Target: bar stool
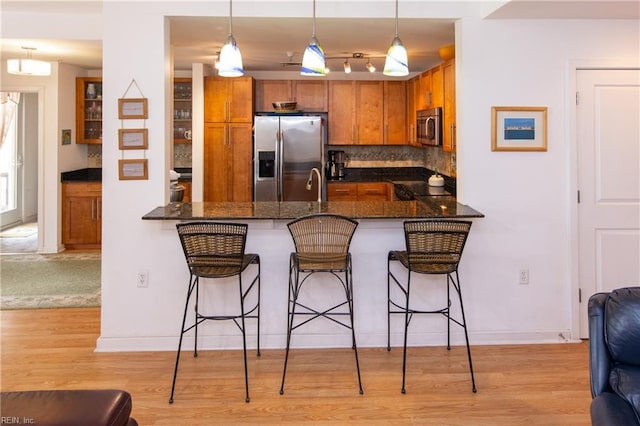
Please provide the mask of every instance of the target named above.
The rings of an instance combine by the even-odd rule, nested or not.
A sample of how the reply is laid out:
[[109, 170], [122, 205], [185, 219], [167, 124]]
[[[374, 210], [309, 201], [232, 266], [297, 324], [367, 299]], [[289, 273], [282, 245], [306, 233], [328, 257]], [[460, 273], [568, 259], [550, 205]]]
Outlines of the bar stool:
[[[315, 214], [298, 218], [287, 225], [293, 239], [296, 251], [290, 254], [288, 301], [288, 323], [285, 359], [280, 394], [284, 394], [284, 386], [292, 333], [296, 329], [322, 316], [352, 331], [352, 348], [354, 352], [360, 394], [363, 394], [353, 318], [352, 260], [349, 252], [350, 242], [358, 224], [355, 220], [335, 214]], [[330, 282], [309, 280], [312, 275], [321, 273], [334, 276], [343, 288], [345, 299], [334, 306], [320, 308], [308, 306], [308, 302], [299, 300], [302, 289], [316, 285], [316, 290], [321, 292], [327, 288]]]
[[[441, 314], [447, 318], [447, 349], [450, 350], [450, 330], [452, 322], [460, 326], [464, 329], [473, 393], [477, 392], [474, 376], [473, 367], [458, 271], [458, 267], [466, 240], [472, 223], [468, 221], [443, 220], [404, 221], [404, 229], [406, 245], [406, 251], [389, 251], [388, 257], [388, 350], [391, 351], [390, 334], [390, 319], [392, 314], [400, 314], [404, 316], [404, 338], [402, 380], [402, 394], [406, 393], [405, 386], [407, 343], [407, 333], [409, 324], [414, 314]], [[415, 308], [410, 302], [410, 292], [412, 273], [423, 274], [442, 274], [447, 276], [447, 305], [441, 309], [422, 310]], [[450, 294], [451, 286], [456, 291], [460, 305], [461, 319], [456, 319], [450, 316], [451, 299]], [[406, 285], [401, 283], [399, 279], [392, 271], [392, 262], [398, 262], [407, 270]], [[400, 302], [394, 301], [391, 292], [391, 281], [399, 288], [404, 300]]]
[[[189, 270], [190, 276], [176, 359], [170, 399], [168, 403], [173, 403], [174, 393], [183, 337], [185, 333], [193, 329], [195, 333], [194, 346], [194, 357], [198, 356], [197, 347], [198, 325], [207, 320], [221, 321], [232, 320], [241, 331], [243, 342], [246, 403], [250, 401], [249, 393], [245, 318], [257, 319], [257, 355], [260, 356], [260, 259], [257, 254], [245, 253], [246, 240], [248, 224], [206, 222], [189, 222], [176, 225]], [[201, 312], [199, 305], [200, 278], [212, 279], [237, 277], [239, 290], [239, 312], [218, 315]], [[244, 271], [251, 265], [257, 265], [257, 271], [246, 286], [242, 278]], [[186, 325], [188, 306], [193, 294], [195, 318], [192, 324]], [[253, 289], [257, 291], [256, 302], [252, 301], [250, 307], [244, 306]]]

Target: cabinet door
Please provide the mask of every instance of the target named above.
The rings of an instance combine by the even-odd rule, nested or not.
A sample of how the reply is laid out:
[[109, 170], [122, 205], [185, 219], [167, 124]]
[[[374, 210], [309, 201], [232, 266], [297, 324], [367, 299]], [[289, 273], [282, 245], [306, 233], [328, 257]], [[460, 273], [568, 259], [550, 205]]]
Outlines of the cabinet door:
[[407, 81], [406, 94], [406, 128], [408, 145], [418, 146], [416, 128], [416, 103], [417, 89], [419, 89], [419, 78], [417, 77]]
[[273, 102], [294, 100], [292, 92], [291, 83], [289, 80], [258, 80], [256, 83], [255, 95], [256, 101], [256, 111], [273, 111], [274, 109], [272, 104]]
[[406, 133], [406, 85], [405, 81], [384, 81], [384, 144], [407, 144]]
[[225, 173], [230, 174], [228, 193], [230, 195], [227, 201], [234, 201], [238, 202], [247, 201], [252, 201], [253, 169], [252, 164], [252, 127], [251, 123], [232, 123], [228, 125], [229, 143], [228, 148], [230, 152], [229, 158], [230, 162]]
[[429, 98], [430, 103], [428, 107], [433, 108], [439, 107], [442, 108], [444, 103], [443, 92], [443, 75], [442, 68], [438, 66], [430, 70], [431, 76], [431, 90]]
[[355, 137], [355, 126], [354, 122], [355, 116], [355, 84], [351, 81], [329, 81], [328, 133], [329, 144], [344, 145], [349, 145], [354, 143]]
[[304, 111], [323, 112], [327, 111], [328, 107], [328, 86], [327, 81], [323, 80], [308, 81], [306, 80], [294, 80], [292, 83], [293, 98], [297, 103], [297, 108]]
[[102, 80], [98, 77], [88, 77], [86, 78], [76, 78], [76, 143], [83, 144], [102, 144]]
[[429, 108], [430, 103], [431, 85], [431, 75], [430, 71], [425, 71], [419, 76], [418, 81], [418, 87], [416, 93], [416, 110], [420, 110]]
[[250, 123], [206, 123], [205, 127], [204, 144], [204, 180], [203, 184], [204, 194], [204, 201], [251, 201], [253, 180], [252, 173], [252, 132]]
[[227, 148], [229, 135], [226, 123], [206, 123], [204, 133], [204, 153], [203, 157], [204, 163], [203, 196], [203, 201], [227, 201], [229, 196], [228, 191], [228, 181], [230, 178], [230, 172], [227, 167], [229, 161]]
[[229, 85], [228, 99], [229, 105], [228, 109], [229, 113], [227, 121], [232, 122], [252, 123], [254, 112], [253, 104], [254, 90], [254, 85], [253, 78], [249, 77], [242, 77], [238, 78], [227, 78]]
[[443, 150], [447, 152], [456, 152], [456, 106], [455, 83], [455, 60], [452, 60], [445, 62], [442, 67], [443, 71], [443, 92], [444, 97], [443, 116]]
[[358, 144], [377, 145], [383, 144], [384, 140], [383, 135], [383, 110], [384, 86], [382, 81], [356, 81], [356, 123], [357, 127], [356, 134], [356, 140]]
[[65, 223], [63, 239], [63, 244], [96, 244], [98, 241], [98, 229], [96, 225], [98, 208], [97, 199], [93, 197], [70, 196], [65, 198], [65, 212], [64, 219]]
[[206, 77], [204, 81], [204, 122], [222, 122], [226, 121], [228, 114], [228, 106], [227, 102], [228, 90], [228, 83], [227, 79], [212, 77]]

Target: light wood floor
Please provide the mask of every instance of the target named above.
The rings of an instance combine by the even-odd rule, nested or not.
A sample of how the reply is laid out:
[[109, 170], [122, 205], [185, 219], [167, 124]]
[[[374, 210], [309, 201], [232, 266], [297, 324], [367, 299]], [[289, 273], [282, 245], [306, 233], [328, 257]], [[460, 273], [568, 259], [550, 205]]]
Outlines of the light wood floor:
[[259, 359], [252, 350], [249, 355], [251, 403], [245, 403], [242, 358], [239, 351], [202, 351], [197, 359], [185, 351], [180, 368], [174, 405], [168, 404], [175, 352], [94, 353], [100, 325], [100, 308], [1, 311], [1, 389], [5, 391], [39, 389], [119, 388], [129, 391], [133, 398], [133, 415], [141, 425], [287, 424], [320, 423], [325, 424], [514, 425], [589, 425], [589, 400], [588, 343], [542, 345], [472, 346], [478, 393], [472, 393], [464, 348], [410, 348], [408, 364], [407, 394], [400, 394], [402, 349], [364, 348], [359, 350], [365, 395], [358, 394], [352, 350], [346, 349], [292, 351], [284, 396], [279, 394], [284, 350], [263, 350]]

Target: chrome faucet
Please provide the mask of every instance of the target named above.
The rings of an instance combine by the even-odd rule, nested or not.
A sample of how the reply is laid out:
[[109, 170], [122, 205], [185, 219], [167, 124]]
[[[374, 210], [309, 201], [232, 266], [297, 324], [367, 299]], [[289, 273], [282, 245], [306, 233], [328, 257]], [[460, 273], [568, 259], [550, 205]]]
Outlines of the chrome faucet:
[[317, 201], [320, 202], [322, 201], [322, 186], [321, 175], [319, 169], [314, 167], [310, 171], [308, 180], [306, 186], [306, 190], [311, 190], [312, 186], [312, 182], [314, 171], [317, 176], [318, 180], [318, 196]]

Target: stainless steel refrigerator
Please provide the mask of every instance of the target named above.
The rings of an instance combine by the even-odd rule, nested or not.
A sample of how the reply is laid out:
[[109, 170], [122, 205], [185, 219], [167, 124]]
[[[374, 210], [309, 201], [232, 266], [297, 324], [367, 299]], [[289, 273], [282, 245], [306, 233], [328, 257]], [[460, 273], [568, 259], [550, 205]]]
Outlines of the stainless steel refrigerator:
[[[326, 200], [324, 180], [323, 149], [326, 122], [321, 115], [263, 115], [254, 117], [254, 201], [317, 201], [320, 193], [322, 200]], [[313, 171], [314, 167], [318, 172]]]

